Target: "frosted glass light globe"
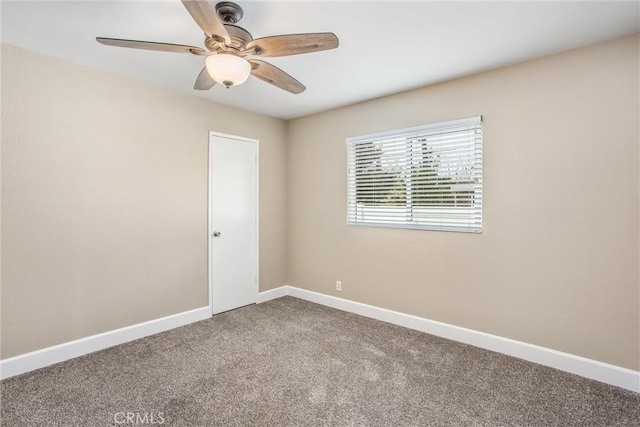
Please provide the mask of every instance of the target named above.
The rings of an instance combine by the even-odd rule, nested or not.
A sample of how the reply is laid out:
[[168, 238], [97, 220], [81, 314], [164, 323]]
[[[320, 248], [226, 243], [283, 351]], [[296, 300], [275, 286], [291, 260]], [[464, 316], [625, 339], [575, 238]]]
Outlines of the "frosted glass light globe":
[[226, 53], [222, 53], [208, 56], [205, 62], [207, 70], [212, 79], [218, 83], [229, 87], [242, 84], [248, 79], [252, 68], [250, 63], [245, 59], [235, 55]]

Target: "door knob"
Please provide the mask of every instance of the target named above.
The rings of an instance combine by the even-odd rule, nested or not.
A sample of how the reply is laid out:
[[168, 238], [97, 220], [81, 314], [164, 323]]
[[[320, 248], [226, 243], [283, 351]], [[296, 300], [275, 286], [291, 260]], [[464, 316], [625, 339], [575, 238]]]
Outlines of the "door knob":
[[213, 233], [213, 237], [217, 237], [221, 236], [221, 232], [217, 231], [214, 231]]

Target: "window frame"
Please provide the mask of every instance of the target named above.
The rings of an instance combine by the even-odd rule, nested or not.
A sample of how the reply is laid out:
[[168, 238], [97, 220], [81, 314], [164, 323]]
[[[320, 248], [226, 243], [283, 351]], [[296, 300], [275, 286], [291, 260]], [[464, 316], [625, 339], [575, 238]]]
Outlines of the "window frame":
[[[483, 164], [483, 119], [481, 115], [468, 118], [376, 133], [347, 138], [345, 142], [347, 147], [347, 225], [359, 227], [374, 227], [474, 233], [478, 234], [482, 233]], [[413, 205], [412, 200], [425, 195], [429, 191], [411, 192], [411, 185], [414, 178], [413, 165], [414, 145], [427, 138], [448, 133], [470, 131], [474, 131], [473, 137], [468, 137], [469, 147], [460, 150], [468, 150], [472, 165], [470, 176], [473, 182], [468, 184], [473, 187], [473, 193], [466, 197], [472, 201], [468, 208], [455, 206], [458, 194], [471, 194], [462, 190], [453, 191], [454, 206], [437, 207], [424, 205], [421, 207], [423, 220], [414, 220], [421, 215]], [[395, 141], [397, 154], [398, 144], [402, 144], [403, 138], [407, 143], [407, 151], [399, 151], [399, 156], [406, 156], [401, 173], [404, 189], [404, 194], [407, 201], [404, 205], [389, 205], [389, 207], [396, 207], [398, 212], [390, 214], [380, 213], [377, 220], [358, 220], [358, 183], [356, 171], [357, 144], [377, 144], [382, 147], [385, 142], [391, 145]], [[432, 143], [432, 150], [438, 157], [444, 152], [444, 148]], [[377, 211], [383, 211], [382, 204], [372, 206], [369, 213]], [[403, 211], [406, 218], [403, 222], [380, 222], [380, 218], [389, 221], [393, 219], [401, 221]], [[458, 168], [462, 168], [462, 163], [455, 164]], [[436, 220], [440, 215], [442, 219]], [[364, 204], [360, 204], [364, 210]]]

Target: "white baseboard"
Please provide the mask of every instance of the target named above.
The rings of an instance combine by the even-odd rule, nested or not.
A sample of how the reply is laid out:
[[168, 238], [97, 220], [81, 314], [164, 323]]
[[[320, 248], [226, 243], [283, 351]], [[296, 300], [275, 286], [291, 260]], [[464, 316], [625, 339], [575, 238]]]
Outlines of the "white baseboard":
[[[512, 356], [640, 393], [640, 372], [566, 353], [506, 338], [423, 318], [290, 286], [284, 286], [258, 294], [257, 304], [287, 295], [341, 310], [368, 317]], [[210, 317], [210, 307], [200, 308], [131, 326], [58, 345], [6, 359], [0, 361], [0, 379], [7, 378], [120, 344], [202, 320]]]
[[76, 340], [39, 350], [6, 359], [0, 361], [0, 378], [4, 379], [90, 353], [182, 326], [211, 317], [211, 311], [209, 307], [200, 308], [153, 320]]
[[256, 303], [262, 303], [271, 300], [279, 298], [287, 295], [287, 286], [283, 286], [277, 288], [262, 292], [259, 293]]
[[264, 301], [282, 296], [287, 295], [334, 308], [442, 337], [522, 359], [640, 393], [640, 372], [566, 353], [494, 335], [394, 311], [310, 291], [290, 286], [286, 286], [268, 292], [274, 292], [265, 297]]

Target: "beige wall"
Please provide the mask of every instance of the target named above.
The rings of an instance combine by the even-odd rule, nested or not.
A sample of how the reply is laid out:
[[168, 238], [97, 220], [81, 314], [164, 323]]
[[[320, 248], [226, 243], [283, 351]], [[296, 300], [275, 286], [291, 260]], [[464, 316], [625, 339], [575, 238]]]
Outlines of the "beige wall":
[[[636, 370], [640, 369], [639, 339], [639, 37], [633, 36], [458, 80], [294, 120], [289, 125], [289, 281], [291, 285], [531, 343]], [[350, 227], [346, 226], [346, 137], [478, 115], [484, 116], [484, 233], [473, 234]], [[334, 292], [337, 279], [342, 280], [343, 292]]]
[[261, 291], [284, 284], [286, 272], [287, 157], [286, 122], [257, 115], [55, 59], [2, 44], [2, 358], [12, 356], [113, 329], [208, 305], [207, 291], [207, 182], [208, 130], [260, 139], [260, 218], [261, 242], [260, 275]]
[[[261, 291], [284, 283], [544, 346], [633, 369], [640, 369], [639, 219], [639, 41], [635, 36], [296, 120], [286, 123], [2, 44], [2, 358], [207, 305], [206, 255], [207, 131], [213, 130], [260, 139]], [[484, 115], [484, 230], [483, 235], [346, 227], [346, 164], [344, 138], [356, 135], [477, 115]], [[343, 280], [343, 293], [334, 292], [335, 280]]]

